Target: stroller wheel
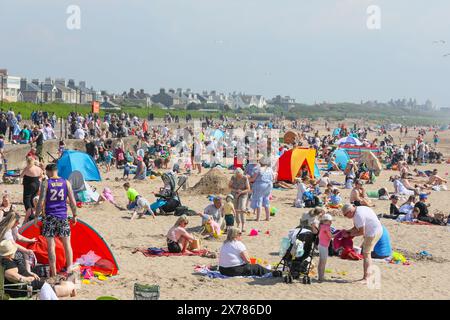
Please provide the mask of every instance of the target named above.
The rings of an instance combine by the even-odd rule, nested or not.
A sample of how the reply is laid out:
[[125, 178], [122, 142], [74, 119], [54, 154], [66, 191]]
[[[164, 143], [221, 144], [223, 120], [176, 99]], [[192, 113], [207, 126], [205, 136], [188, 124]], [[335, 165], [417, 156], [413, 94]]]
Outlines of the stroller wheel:
[[309, 276], [304, 276], [302, 280], [302, 283], [305, 284], [311, 284], [311, 280]]

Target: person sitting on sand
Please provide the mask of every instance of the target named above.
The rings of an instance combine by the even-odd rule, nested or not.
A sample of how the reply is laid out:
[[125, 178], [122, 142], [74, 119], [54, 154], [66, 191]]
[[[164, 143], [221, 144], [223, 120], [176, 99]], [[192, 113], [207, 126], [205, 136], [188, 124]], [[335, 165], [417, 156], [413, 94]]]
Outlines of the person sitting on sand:
[[220, 224], [213, 219], [213, 217], [199, 212], [198, 215], [203, 218], [201, 220], [205, 222], [202, 225], [204, 229], [203, 230], [202, 234], [205, 235], [205, 233], [208, 237], [212, 237], [217, 238], [221, 235], [221, 228]]
[[310, 180], [311, 179], [307, 176], [304, 177], [300, 179], [296, 177], [297, 189], [297, 196], [295, 201], [294, 202], [294, 206], [297, 208], [304, 208], [305, 206], [304, 197], [303, 197], [306, 192], [311, 191], [308, 187]]
[[438, 175], [438, 170], [436, 169], [434, 169], [431, 174], [427, 183], [427, 185], [435, 186], [439, 186], [443, 189], [445, 190], [447, 189], [445, 185], [446, 183], [447, 185], [447, 180], [444, 179], [439, 176]]
[[0, 205], [0, 221], [3, 219], [4, 215], [5, 215], [14, 208], [13, 204], [11, 202], [9, 194], [7, 190], [6, 189], [3, 193], [2, 197], [2, 201]]
[[223, 213], [222, 198], [216, 195], [213, 199], [213, 203], [208, 205], [204, 210], [203, 215], [204, 213], [205, 217], [202, 222], [203, 226], [206, 222], [206, 216], [211, 216], [217, 223], [221, 224], [222, 220]]
[[188, 219], [186, 215], [181, 215], [177, 220], [174, 225], [170, 228], [167, 234], [167, 239], [168, 251], [171, 253], [185, 253], [189, 243], [195, 240], [194, 236], [187, 232], [185, 228], [188, 224]]
[[355, 181], [355, 185], [350, 194], [350, 203], [354, 204], [356, 206], [366, 206], [370, 207], [374, 206], [370, 199], [368, 197], [363, 186], [363, 182], [358, 179]]
[[419, 198], [419, 202], [416, 203], [414, 207], [419, 209], [419, 213], [417, 218], [418, 220], [426, 222], [437, 225], [445, 225], [445, 222], [430, 215], [429, 212], [428, 208], [430, 207], [430, 203], [426, 203], [428, 198], [428, 194], [420, 194]]
[[145, 214], [150, 215], [155, 219], [155, 215], [151, 208], [151, 206], [148, 200], [141, 196], [141, 197], [138, 198], [136, 202], [136, 206], [132, 215], [131, 220], [135, 219], [136, 217], [137, 216], [138, 216], [140, 220]]
[[134, 178], [136, 180], [145, 180], [147, 177], [147, 168], [143, 161], [143, 157], [139, 156], [137, 158], [137, 167], [136, 172]]
[[417, 191], [409, 190], [404, 186], [399, 176], [391, 176], [389, 180], [392, 182], [393, 182], [394, 188], [394, 192], [395, 194], [400, 196], [403, 195], [412, 196], [410, 195], [415, 195]]
[[[24, 265], [19, 260], [13, 259], [18, 248], [14, 242], [10, 240], [4, 240], [0, 242], [0, 254], [1, 264], [4, 270], [5, 285], [10, 285], [22, 283], [23, 285], [11, 287], [5, 287], [5, 293], [13, 298], [26, 297], [27, 295], [27, 285], [30, 285], [34, 291], [42, 289], [46, 281], [41, 280], [35, 273], [27, 271]], [[61, 281], [61, 283], [57, 285], [51, 286], [57, 297], [62, 297], [75, 296], [76, 294], [75, 285], [73, 281]]]
[[323, 188], [327, 187], [328, 184], [332, 184], [331, 183], [329, 176], [329, 174], [327, 171], [319, 180], [318, 182], [320, 187], [324, 187]]
[[330, 162], [329, 162], [331, 166], [331, 169], [328, 171], [335, 171], [340, 172], [342, 171], [339, 166], [336, 162], [336, 158], [334, 155], [330, 157]]
[[397, 219], [400, 214], [398, 203], [399, 198], [398, 196], [394, 194], [393, 196], [392, 194], [390, 198], [391, 202], [390, 207], [390, 211], [389, 215], [383, 215], [383, 218], [390, 219]]
[[221, 274], [229, 277], [242, 276], [260, 276], [260, 277], [272, 272], [272, 271], [257, 264], [251, 264], [249, 255], [246, 247], [242, 242], [242, 233], [238, 228], [232, 227], [227, 231], [227, 238], [224, 242], [220, 250], [219, 257], [219, 270]]
[[[0, 240], [10, 240], [14, 242], [18, 241], [22, 243], [34, 243], [37, 241], [36, 238], [29, 239], [21, 235], [19, 232], [20, 215], [12, 210], [6, 214], [0, 222]], [[16, 254], [16, 258], [19, 258], [25, 262], [24, 264], [27, 271], [31, 272], [30, 258], [34, 257], [34, 252], [16, 243], [18, 251]]]

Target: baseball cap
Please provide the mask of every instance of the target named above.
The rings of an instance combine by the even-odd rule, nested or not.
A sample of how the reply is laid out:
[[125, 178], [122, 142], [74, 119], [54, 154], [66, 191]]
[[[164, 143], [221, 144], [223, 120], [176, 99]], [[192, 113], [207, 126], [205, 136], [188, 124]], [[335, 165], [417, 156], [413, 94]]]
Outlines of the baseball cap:
[[419, 199], [427, 199], [428, 197], [428, 195], [426, 194], [420, 194], [419, 197]]
[[321, 217], [320, 221], [333, 221], [333, 217], [329, 214], [325, 214]]

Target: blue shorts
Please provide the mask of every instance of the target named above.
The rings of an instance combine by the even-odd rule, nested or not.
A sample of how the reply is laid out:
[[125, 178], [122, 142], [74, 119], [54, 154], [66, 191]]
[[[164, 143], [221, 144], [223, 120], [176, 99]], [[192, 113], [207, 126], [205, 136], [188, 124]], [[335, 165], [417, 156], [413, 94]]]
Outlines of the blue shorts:
[[256, 195], [252, 195], [251, 201], [251, 205], [250, 205], [252, 209], [255, 209], [263, 207], [266, 208], [270, 207], [270, 201], [269, 199], [270, 195], [264, 196]]

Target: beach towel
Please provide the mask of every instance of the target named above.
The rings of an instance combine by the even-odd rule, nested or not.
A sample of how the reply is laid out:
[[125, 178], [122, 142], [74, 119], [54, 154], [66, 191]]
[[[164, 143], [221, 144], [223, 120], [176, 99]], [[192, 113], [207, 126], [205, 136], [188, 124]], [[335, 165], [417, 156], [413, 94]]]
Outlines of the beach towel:
[[434, 224], [424, 221], [416, 220], [418, 221], [402, 221], [401, 223], [412, 225], [425, 225], [434, 226]]
[[175, 256], [198, 256], [207, 257], [210, 253], [208, 250], [204, 249], [196, 251], [188, 251], [188, 250], [184, 253], [171, 253], [166, 249], [168, 248], [135, 248], [132, 253], [140, 252], [146, 257], [159, 257], [166, 256], [164, 257]]
[[238, 276], [232, 277], [226, 276], [220, 273], [221, 272], [217, 270], [213, 271], [211, 270], [206, 266], [195, 266], [194, 271], [208, 277], [208, 278], [215, 279], [220, 279], [241, 278], [271, 278], [273, 277], [272, 273], [268, 273], [261, 277], [257, 276]]
[[342, 249], [341, 256], [340, 254], [341, 259], [356, 260], [362, 260], [363, 256], [360, 254], [358, 254], [354, 251], [353, 246], [353, 237], [343, 237], [344, 231], [345, 230], [341, 230], [337, 232], [333, 241], [333, 249], [336, 251], [340, 249]]

